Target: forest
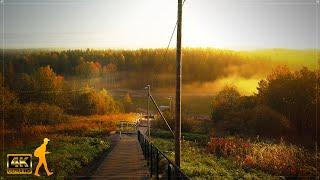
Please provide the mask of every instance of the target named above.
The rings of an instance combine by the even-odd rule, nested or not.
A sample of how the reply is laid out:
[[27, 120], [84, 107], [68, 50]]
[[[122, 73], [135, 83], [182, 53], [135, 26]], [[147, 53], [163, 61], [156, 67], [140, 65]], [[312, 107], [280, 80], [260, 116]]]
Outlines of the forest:
[[[95, 50], [91, 49], [83, 50], [64, 50], [56, 51], [29, 49], [31, 50], [6, 50], [4, 54], [5, 63], [3, 64], [5, 71], [5, 76], [9, 77], [7, 83], [11, 86], [25, 74], [29, 74], [37, 70], [39, 67], [50, 66], [57, 75], [62, 76], [66, 79], [73, 76], [88, 79], [102, 77], [107, 80], [103, 85], [111, 88], [120, 87], [139, 89], [149, 83], [152, 87], [161, 88], [174, 87], [175, 79], [175, 51], [172, 49], [149, 49], [127, 50]], [[317, 52], [310, 50], [295, 50], [277, 49], [249, 51], [240, 51], [226, 50], [207, 48], [187, 48], [183, 50], [183, 83], [186, 84], [211, 82], [225, 77], [234, 76], [240, 77], [248, 79], [253, 78], [264, 78], [271, 70], [280, 65], [287, 64], [289, 68], [296, 70], [303, 65], [313, 70], [317, 65], [315, 58]]]
[[[185, 48], [183, 52], [183, 90], [194, 93], [191, 95], [183, 94], [182, 131], [187, 134], [185, 139], [200, 143], [205, 149], [204, 157], [211, 153], [238, 162], [274, 175], [313, 175], [315, 159], [309, 154], [314, 151], [314, 143], [318, 142], [317, 131], [320, 127], [318, 106], [319, 102], [320, 72], [318, 68], [319, 62], [316, 58], [320, 53], [319, 51], [278, 49], [240, 51], [205, 48]], [[72, 133], [76, 138], [69, 141], [80, 141], [78, 137], [89, 137], [88, 144], [97, 141], [89, 138], [103, 137], [112, 131], [117, 130], [117, 119], [134, 119], [132, 114], [127, 115], [123, 113], [137, 112], [139, 108], [145, 108], [145, 96], [140, 94], [146, 84], [150, 84], [155, 92], [156, 97], [162, 104], [166, 103], [167, 93], [172, 93], [175, 86], [175, 51], [171, 49], [105, 50], [52, 50], [26, 49], [24, 50], [5, 50], [2, 56], [4, 60], [0, 69], [2, 118], [4, 117], [4, 128], [1, 134], [12, 135], [10, 139], [22, 139], [22, 144], [28, 144], [24, 138], [46, 134], [65, 134], [65, 137], [56, 137], [69, 140]], [[261, 149], [268, 156], [286, 156], [285, 161], [270, 161], [263, 168], [260, 161], [268, 162], [257, 157]], [[158, 120], [153, 123], [155, 137], [167, 137], [166, 126], [163, 121]], [[297, 165], [303, 157], [309, 160], [293, 170], [284, 163], [290, 164], [291, 160]], [[174, 128], [174, 116], [172, 112], [164, 111], [165, 115], [169, 121], [170, 126]], [[194, 114], [208, 116], [207, 120], [199, 120]], [[182, 145], [190, 149], [199, 148], [191, 143]], [[248, 80], [247, 84], [238, 85], [237, 79]], [[91, 147], [93, 152], [87, 157], [92, 159], [96, 152], [95, 147]], [[60, 173], [75, 174], [76, 168]], [[125, 94], [115, 94], [113, 90], [122, 90]], [[266, 147], [265, 141], [277, 142]], [[7, 141], [9, 145], [15, 147], [14, 141]], [[103, 148], [109, 148], [108, 144], [102, 144]], [[281, 142], [293, 143], [287, 146]], [[159, 139], [159, 143], [169, 143]], [[187, 171], [192, 175], [196, 171]], [[227, 79], [234, 79], [228, 83]], [[17, 133], [17, 128], [22, 130]], [[304, 151], [297, 147], [303, 147]], [[241, 173], [247, 173], [241, 169]]]
[[[150, 84], [154, 89], [173, 88], [175, 81], [175, 69], [174, 50], [156, 49], [122, 50], [68, 50], [54, 51], [29, 49], [31, 50], [6, 50], [3, 56], [5, 60], [1, 65], [4, 77], [1, 77], [6, 99], [4, 104], [24, 104], [31, 109], [36, 108], [35, 103], [40, 104], [45, 108], [51, 108], [55, 107], [54, 111], [59, 112], [63, 111], [72, 114], [88, 115], [93, 114], [103, 114], [123, 111], [125, 106], [130, 109], [127, 104], [116, 100], [108, 93], [108, 89], [117, 88], [142, 89], [146, 84]], [[318, 101], [316, 91], [318, 73], [316, 69], [317, 63], [315, 59], [317, 52], [309, 50], [294, 50], [278, 49], [247, 51], [238, 51], [203, 48], [188, 48], [183, 50], [183, 84], [188, 84], [212, 82], [225, 77], [234, 76], [248, 79], [253, 78], [259, 79], [254, 95], [242, 96], [232, 84], [223, 86], [212, 102], [213, 108], [212, 116], [216, 124], [224, 124], [218, 126], [225, 127], [229, 123], [236, 129], [229, 129], [231, 134], [237, 132], [237, 128], [241, 128], [246, 126], [243, 119], [249, 119], [254, 117], [240, 117], [251, 111], [257, 114], [268, 111], [271, 116], [281, 120], [284, 126], [289, 126], [300, 135], [307, 133], [315, 133], [307, 129], [315, 126], [315, 108]], [[89, 82], [95, 79], [103, 79], [104, 84], [97, 86]], [[18, 108], [5, 105], [8, 110]], [[236, 120], [231, 116], [237, 116], [240, 120]], [[250, 135], [250, 129], [258, 128], [249, 128], [246, 132]], [[198, 93], [206, 91], [203, 87]], [[86, 80], [81, 85], [81, 80]], [[10, 116], [10, 112], [5, 114]], [[288, 60], [290, 56], [292, 60]]]

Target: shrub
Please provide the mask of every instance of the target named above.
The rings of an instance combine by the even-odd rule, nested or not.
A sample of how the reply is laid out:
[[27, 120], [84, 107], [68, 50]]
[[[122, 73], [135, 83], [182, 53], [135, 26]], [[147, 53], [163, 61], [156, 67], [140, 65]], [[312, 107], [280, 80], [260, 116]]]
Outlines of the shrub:
[[255, 131], [255, 135], [258, 135], [266, 137], [278, 137], [286, 135], [290, 130], [290, 123], [287, 118], [268, 107], [266, 106], [258, 106], [253, 110], [254, 116], [255, 117], [248, 122], [249, 126]]
[[232, 157], [236, 159], [239, 159], [240, 157], [244, 158], [249, 152], [250, 149], [249, 144], [248, 142], [242, 139], [228, 138], [211, 138], [210, 143], [209, 141], [208, 148], [209, 152], [213, 153], [219, 156], [228, 157]]

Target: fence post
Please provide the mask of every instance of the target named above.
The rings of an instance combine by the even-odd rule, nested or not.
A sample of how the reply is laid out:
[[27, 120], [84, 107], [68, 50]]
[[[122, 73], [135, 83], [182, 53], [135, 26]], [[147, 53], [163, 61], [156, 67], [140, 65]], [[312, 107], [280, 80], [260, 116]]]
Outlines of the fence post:
[[[165, 179], [165, 174], [167, 174], [167, 178], [168, 180], [175, 179], [189, 179], [180, 169], [180, 168], [175, 166], [169, 159], [150, 142], [148, 140], [140, 131], [140, 136], [139, 138], [141, 142], [141, 147], [145, 156], [144, 156], [147, 161], [147, 164], [150, 169], [150, 177], [152, 178], [153, 175], [155, 175], [156, 179], [160, 179], [159, 175], [164, 176]], [[162, 156], [167, 162], [167, 170], [162, 171], [162, 170], [159, 164]]]
[[159, 153], [157, 148], [156, 151], [156, 179], [159, 179]]
[[147, 145], [145, 137], [144, 138], [144, 154], [146, 159], [147, 157], [147, 152], [146, 149], [147, 151], [146, 145]]
[[153, 147], [151, 143], [150, 145], [150, 177], [152, 177], [153, 171]]
[[147, 155], [146, 157], [147, 161], [147, 165], [150, 165], [149, 156], [149, 143], [146, 139], [146, 149], [147, 147], [146, 151]]
[[171, 166], [169, 162], [168, 165], [167, 176], [168, 180], [171, 180]]
[[149, 163], [149, 158], [148, 160], [149, 156], [149, 151], [148, 153], [149, 149], [149, 143], [147, 139], [146, 140], [146, 150], [147, 160]]

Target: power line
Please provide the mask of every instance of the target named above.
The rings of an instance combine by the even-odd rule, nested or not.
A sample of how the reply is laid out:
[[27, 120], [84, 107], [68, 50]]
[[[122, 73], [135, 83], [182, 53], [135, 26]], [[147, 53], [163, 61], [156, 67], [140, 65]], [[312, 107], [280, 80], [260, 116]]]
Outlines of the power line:
[[[166, 48], [166, 50], [164, 56], [164, 60], [167, 55], [168, 51], [168, 50], [170, 46], [175, 32], [177, 27], [178, 21], [179, 20], [177, 20], [173, 29], [169, 42]], [[182, 8], [183, 6], [186, 1], [187, 0], [184, 0], [182, 4]]]

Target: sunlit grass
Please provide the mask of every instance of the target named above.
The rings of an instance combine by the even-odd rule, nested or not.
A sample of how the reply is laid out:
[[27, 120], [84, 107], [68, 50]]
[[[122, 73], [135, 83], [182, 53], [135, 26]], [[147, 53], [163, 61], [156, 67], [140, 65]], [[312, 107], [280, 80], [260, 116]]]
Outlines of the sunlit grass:
[[[181, 165], [182, 169], [190, 178], [195, 179], [237, 179], [241, 178], [248, 179], [277, 179], [277, 177], [273, 177], [270, 175], [261, 171], [253, 169], [245, 169], [235, 163], [231, 160], [224, 158], [219, 158], [215, 155], [211, 154], [204, 148], [190, 141], [183, 141], [182, 146], [182, 160]], [[153, 141], [156, 146], [173, 160], [174, 158], [174, 145], [173, 140], [157, 138], [154, 138]]]

